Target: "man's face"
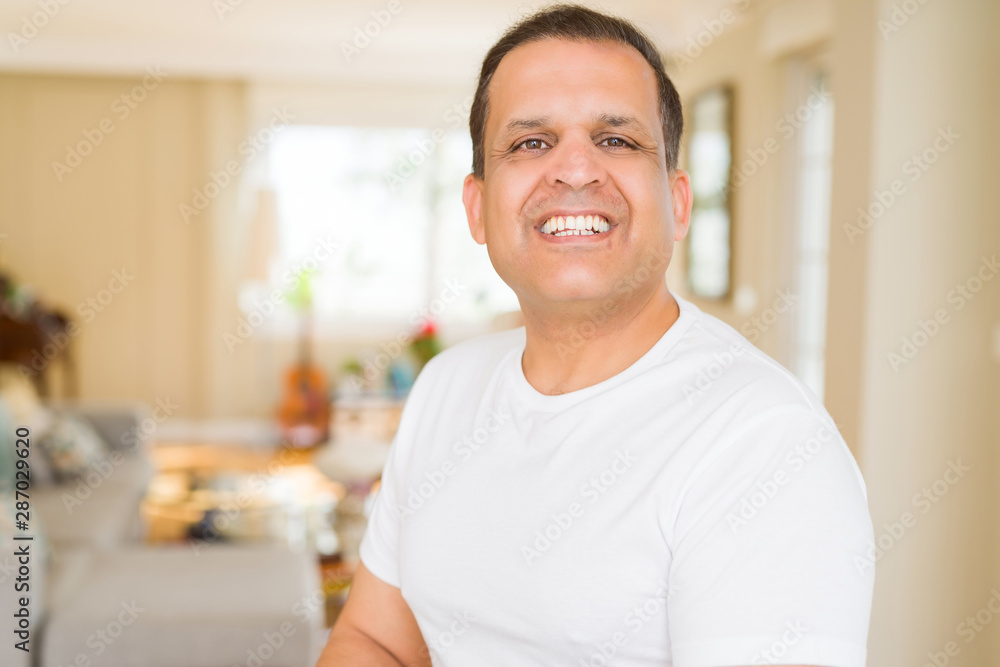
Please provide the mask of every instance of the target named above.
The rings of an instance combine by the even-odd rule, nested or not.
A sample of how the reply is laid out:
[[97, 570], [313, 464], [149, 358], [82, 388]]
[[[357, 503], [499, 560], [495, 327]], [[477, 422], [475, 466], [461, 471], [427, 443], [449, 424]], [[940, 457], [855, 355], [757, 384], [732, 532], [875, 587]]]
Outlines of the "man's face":
[[[485, 244], [497, 273], [516, 292], [524, 309], [571, 312], [607, 299], [647, 299], [663, 278], [674, 244], [686, 236], [691, 200], [687, 175], [679, 170], [668, 174], [654, 71], [635, 49], [607, 42], [578, 42], [550, 39], [518, 46], [504, 57], [491, 80], [484, 140], [484, 180], [468, 175], [463, 196], [474, 240]], [[571, 225], [585, 230], [559, 232], [559, 227]]]

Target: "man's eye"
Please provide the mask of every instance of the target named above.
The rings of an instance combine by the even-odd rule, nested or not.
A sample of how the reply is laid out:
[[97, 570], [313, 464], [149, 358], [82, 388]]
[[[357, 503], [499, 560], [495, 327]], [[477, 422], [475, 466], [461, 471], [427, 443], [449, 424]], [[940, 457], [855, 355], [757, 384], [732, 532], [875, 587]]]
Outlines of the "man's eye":
[[610, 137], [601, 142], [602, 144], [606, 144], [610, 147], [621, 148], [630, 148], [635, 147], [631, 143], [620, 137]]
[[529, 150], [540, 150], [545, 147], [548, 147], [547, 143], [543, 140], [538, 138], [532, 138], [524, 141], [514, 147], [515, 149], [523, 148]]

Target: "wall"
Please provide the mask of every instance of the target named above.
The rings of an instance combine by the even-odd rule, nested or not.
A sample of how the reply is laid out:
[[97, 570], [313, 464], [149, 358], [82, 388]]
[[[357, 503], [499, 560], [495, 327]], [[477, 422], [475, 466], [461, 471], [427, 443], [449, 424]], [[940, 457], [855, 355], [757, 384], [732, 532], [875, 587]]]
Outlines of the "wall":
[[[72, 342], [78, 362], [81, 395], [92, 399], [134, 397], [150, 401], [169, 398], [188, 414], [197, 414], [207, 407], [206, 386], [202, 380], [206, 363], [205, 333], [213, 303], [211, 281], [216, 270], [206, 260], [215, 245], [210, 230], [234, 193], [222, 192], [216, 208], [203, 214], [197, 224], [186, 225], [178, 213], [178, 204], [191, 200], [193, 187], [202, 187], [216, 155], [219, 124], [229, 132], [242, 131], [242, 86], [231, 83], [204, 83], [161, 78], [133, 79], [5, 75], [0, 78], [0, 140], [5, 158], [0, 166], [0, 220], [3, 228], [2, 267], [24, 283], [32, 285], [47, 302], [65, 310], [81, 327]], [[70, 145], [79, 157], [68, 156]]]
[[[913, 495], [942, 478], [951, 461], [960, 461], [971, 469], [924, 514], [916, 510], [917, 522], [879, 560], [871, 658], [872, 664], [921, 664], [953, 640], [962, 651], [954, 663], [966, 665], [996, 665], [1000, 625], [996, 621], [967, 642], [959, 635], [958, 624], [982, 608], [999, 582], [996, 546], [997, 409], [1000, 404], [998, 357], [990, 355], [990, 333], [1000, 320], [1000, 278], [995, 277], [964, 307], [949, 299], [950, 290], [974, 277], [982, 259], [1000, 251], [1000, 230], [990, 196], [1000, 175], [996, 160], [1000, 143], [994, 119], [998, 96], [988, 72], [997, 72], [1000, 54], [993, 30], [999, 17], [996, 2], [926, 2], [911, 16], [897, 14], [898, 31], [874, 34], [876, 83], [872, 129], [872, 169], [868, 199], [900, 179], [907, 189], [868, 230], [866, 341], [862, 395], [862, 436], [872, 511], [879, 533], [905, 511], [914, 511]], [[904, 336], [912, 341], [921, 324], [940, 310], [949, 318], [933, 336], [904, 363], [892, 363], [887, 353], [902, 351]], [[925, 171], [913, 169], [912, 156], [928, 150], [929, 161], [940, 129], [950, 127], [959, 137]], [[877, 17], [891, 21], [894, 3], [878, 2]]]
[[[985, 73], [1000, 71], [1000, 46], [988, 31], [1000, 10], [988, 0], [929, 0], [884, 38], [877, 23], [892, 17], [891, 0], [840, 0], [834, 3], [768, 2], [724, 30], [692, 63], [672, 72], [684, 97], [722, 81], [735, 85], [739, 112], [735, 135], [738, 158], [767, 139], [787, 105], [782, 96], [785, 59], [792, 53], [828, 47], [836, 106], [826, 401], [865, 473], [877, 536], [909, 510], [918, 520], [878, 558], [869, 665], [923, 664], [950, 641], [959, 641], [961, 665], [1000, 664], [1000, 621], [964, 643], [956, 626], [981, 608], [1000, 581], [994, 482], [1000, 470], [996, 452], [1000, 430], [1000, 374], [989, 347], [1000, 317], [1000, 280], [993, 280], [960, 311], [947, 298], [949, 290], [973, 276], [982, 258], [1000, 250], [1000, 226], [987, 198], [997, 183], [1000, 134], [992, 120], [1000, 95]], [[208, 209], [185, 224], [176, 208], [236, 153], [236, 146], [266, 120], [270, 109], [285, 102], [305, 123], [362, 117], [389, 124], [396, 114], [436, 127], [450, 106], [465, 100], [467, 90], [401, 91], [397, 97], [359, 87], [339, 90], [166, 79], [123, 120], [111, 105], [140, 82], [133, 79], [0, 75], [0, 225], [0, 264], [72, 314], [109, 284], [114, 271], [124, 268], [136, 278], [88, 323], [76, 340], [84, 396], [174, 399], [183, 415], [264, 415], [277, 398], [279, 373], [295, 352], [291, 342], [257, 339], [230, 355], [221, 338], [239, 318], [235, 293], [242, 277], [251, 210], [244, 192], [227, 187]], [[751, 286], [761, 302], [784, 286], [782, 169], [789, 151], [781, 150], [735, 196], [735, 284]], [[938, 128], [950, 126], [961, 136], [859, 237], [845, 231], [894, 179], [908, 179], [906, 160], [932, 145]], [[116, 128], [60, 183], [51, 165], [106, 116]], [[912, 359], [893, 370], [887, 356], [940, 308], [950, 318]], [[972, 468], [923, 515], [912, 497], [942, 477], [950, 460]], [[738, 327], [748, 317], [731, 305], [704, 303], [701, 307]], [[757, 343], [783, 363], [781, 330], [775, 327]], [[331, 365], [360, 341], [324, 349], [324, 362]], [[668, 278], [683, 293], [683, 245]], [[800, 7], [828, 7], [831, 19], [815, 22]]]
[[[687, 121], [690, 127], [690, 105], [695, 96], [709, 88], [725, 84], [733, 90], [733, 169], [742, 172], [730, 191], [732, 212], [732, 297], [721, 301], [698, 299], [688, 293], [685, 282], [686, 242], [681, 244], [667, 277], [671, 286], [709, 313], [741, 330], [772, 305], [781, 293], [796, 294], [795, 279], [789, 259], [794, 230], [791, 204], [785, 186], [796, 160], [798, 133], [782, 120], [787, 112], [794, 112], [801, 102], [788, 93], [791, 66], [785, 58], [790, 53], [813, 53], [831, 34], [830, 3], [814, 1], [749, 5], [734, 0], [724, 10], [733, 14], [719, 16], [719, 24], [726, 27], [717, 35], [705, 30], [700, 41], [686, 51], [668, 58], [668, 70], [684, 101]], [[797, 318], [795, 308], [768, 325], [752, 325], [760, 337], [753, 337], [754, 344], [784, 365], [792, 366], [790, 337]], [[751, 296], [748, 300], [735, 297], [740, 293]], [[682, 167], [686, 162], [686, 145], [682, 155]]]
[[[782, 66], [788, 54], [826, 46], [836, 108], [831, 224], [826, 403], [863, 468], [876, 534], [888, 548], [879, 556], [869, 648], [869, 665], [924, 665], [954, 640], [960, 657], [947, 657], [951, 664], [991, 666], [1000, 663], [1000, 623], [995, 622], [967, 641], [958, 624], [984, 607], [993, 589], [1000, 590], [995, 482], [1000, 470], [996, 454], [1000, 431], [1000, 374], [995, 350], [1000, 312], [1000, 278], [988, 282], [960, 311], [948, 292], [973, 277], [983, 259], [1000, 251], [1000, 225], [987, 199], [1000, 175], [996, 160], [1000, 139], [992, 118], [1000, 100], [988, 72], [999, 71], [1000, 48], [990, 32], [1000, 10], [996, 3], [972, 0], [903, 3], [893, 0], [837, 0], [827, 29], [815, 29], [815, 21], [785, 21], [805, 5], [822, 6], [815, 2], [765, 2], [719, 36], [689, 65], [674, 74], [684, 96], [723, 81], [735, 84], [740, 117], [736, 129], [736, 158], [759, 144], [780, 112]], [[762, 297], [780, 283], [781, 177], [785, 154], [780, 152], [735, 197], [735, 285], [748, 284]], [[901, 352], [903, 336], [910, 338], [941, 308], [948, 319], [913, 357], [893, 369], [888, 353]], [[951, 126], [959, 136], [915, 182], [911, 156], [931, 147], [940, 129]], [[970, 468], [956, 484], [937, 483], [948, 492], [933, 502], [913, 498], [942, 478], [952, 461]], [[898, 179], [900, 193], [870, 225], [857, 217]], [[771, 49], [777, 23], [811, 36], [789, 50]], [[737, 326], [746, 318], [731, 304], [705, 304], [701, 306]], [[780, 335], [763, 337], [759, 346], [783, 362]], [[898, 524], [906, 511], [915, 521], [894, 538], [886, 525]], [[904, 3], [911, 11], [894, 16], [900, 30], [880, 31]]]
[[[238, 293], [248, 273], [256, 188], [266, 167], [266, 151], [252, 150], [244, 143], [253, 137], [266, 149], [268, 124], [277, 119], [275, 111], [290, 114], [292, 123], [451, 127], [468, 106], [469, 89], [270, 84], [173, 79], [167, 72], [161, 81], [124, 78], [0, 75], [0, 145], [5, 159], [0, 164], [0, 234], [0, 266], [78, 321], [82, 328], [71, 344], [78, 363], [80, 396], [90, 399], [138, 398], [150, 402], [169, 399], [179, 416], [241, 417], [270, 415], [281, 396], [283, 372], [297, 356], [297, 340], [258, 334], [231, 350], [223, 337], [235, 331], [239, 321]], [[360, 340], [322, 341], [315, 354], [322, 366], [334, 369], [372, 341]], [[236, 160], [241, 175], [212, 198], [209, 206], [197, 209], [195, 191], [212, 193], [211, 174], [223, 172], [228, 161]], [[67, 146], [81, 143], [85, 155], [76, 167], [56, 173], [52, 162], [66, 162]], [[125, 271], [127, 283], [117, 294], [107, 290], [115, 271]], [[139, 86], [133, 108], [118, 100]], [[86, 299], [105, 299], [96, 312]], [[194, 207], [182, 214], [180, 204]]]

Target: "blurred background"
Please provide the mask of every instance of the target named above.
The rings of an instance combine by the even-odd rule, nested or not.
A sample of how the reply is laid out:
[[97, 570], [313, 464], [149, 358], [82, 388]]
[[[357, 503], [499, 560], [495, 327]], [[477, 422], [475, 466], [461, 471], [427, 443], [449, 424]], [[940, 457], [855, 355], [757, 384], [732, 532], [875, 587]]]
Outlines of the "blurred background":
[[[0, 466], [13, 493], [22, 436], [31, 441], [31, 526], [0, 525], [33, 537], [30, 655], [12, 650], [9, 660], [120, 665], [309, 664], [343, 600], [379, 470], [412, 380], [432, 354], [469, 336], [519, 325], [517, 302], [468, 233], [460, 198], [462, 179], [472, 166], [467, 118], [482, 56], [504, 29], [542, 5], [505, 0], [288, 0], [5, 0], [0, 6], [0, 418], [6, 450]], [[1000, 413], [1000, 229], [990, 194], [1000, 179], [1000, 131], [997, 127], [1000, 5], [991, 0], [610, 0], [595, 6], [633, 20], [655, 40], [686, 107], [682, 165], [692, 173], [696, 199], [691, 234], [677, 249], [667, 277], [670, 288], [731, 325], [802, 379], [823, 399], [862, 468], [876, 531], [876, 550], [856, 565], [877, 568], [869, 647], [869, 665], [1000, 665], [1000, 555], [997, 543]], [[0, 569], [5, 624], [20, 607], [13, 593], [13, 556]]]

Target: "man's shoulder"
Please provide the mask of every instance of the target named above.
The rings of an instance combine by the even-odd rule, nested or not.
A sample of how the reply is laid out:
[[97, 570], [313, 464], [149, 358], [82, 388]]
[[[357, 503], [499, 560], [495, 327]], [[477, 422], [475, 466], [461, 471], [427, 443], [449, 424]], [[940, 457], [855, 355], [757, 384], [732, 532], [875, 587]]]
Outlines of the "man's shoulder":
[[836, 423], [816, 393], [801, 379], [752, 343], [735, 329], [716, 317], [701, 312], [687, 331], [682, 343], [673, 350], [673, 358], [663, 365], [664, 376], [672, 371], [683, 386], [684, 409], [699, 425], [710, 440], [698, 439], [692, 452], [693, 470], [706, 470], [721, 461], [743, 461], [745, 457], [761, 457], [766, 460], [787, 455], [789, 443], [827, 442], [832, 435], [837, 444], [827, 448], [839, 450], [850, 479], [858, 481], [864, 492], [864, 484]]
[[757, 347], [741, 333], [720, 319], [704, 312], [698, 312], [682, 343], [673, 352], [674, 361], [679, 363], [685, 387], [685, 395], [697, 399], [708, 398], [715, 401], [733, 401], [743, 403], [753, 412], [782, 407], [796, 407], [820, 414], [825, 413], [822, 402], [803, 381], [777, 361]]
[[525, 327], [481, 335], [453, 344], [431, 359], [420, 374], [426, 383], [432, 379], [453, 381], [462, 376], [481, 377], [491, 375], [491, 371], [495, 369], [509, 353], [517, 349], [523, 349], [525, 341]]
[[480, 365], [498, 362], [508, 353], [512, 350], [525, 345], [525, 328], [523, 327], [481, 335], [453, 344], [433, 358], [437, 366], [463, 365], [471, 362]]

